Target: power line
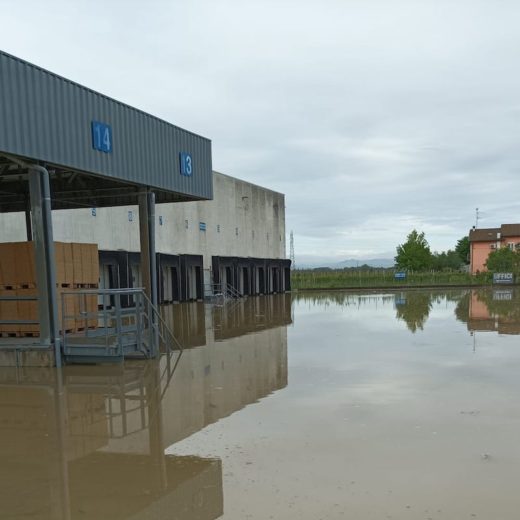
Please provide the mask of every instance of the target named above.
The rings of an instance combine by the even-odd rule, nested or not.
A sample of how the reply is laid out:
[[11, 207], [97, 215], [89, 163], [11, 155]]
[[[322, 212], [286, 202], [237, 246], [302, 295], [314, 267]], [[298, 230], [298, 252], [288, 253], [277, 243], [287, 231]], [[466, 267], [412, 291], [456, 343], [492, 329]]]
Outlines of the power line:
[[290, 236], [290, 255], [291, 265], [291, 269], [295, 269], [295, 260], [294, 241], [294, 235], [292, 230], [291, 229]]

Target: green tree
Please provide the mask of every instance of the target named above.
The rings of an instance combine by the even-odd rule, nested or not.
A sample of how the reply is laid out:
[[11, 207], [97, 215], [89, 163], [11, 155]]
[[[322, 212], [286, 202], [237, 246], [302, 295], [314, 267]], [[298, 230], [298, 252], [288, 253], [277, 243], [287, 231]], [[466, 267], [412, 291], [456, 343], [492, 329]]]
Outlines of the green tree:
[[409, 234], [405, 243], [398, 246], [395, 261], [398, 268], [417, 271], [425, 270], [432, 267], [432, 254], [428, 243], [424, 236], [424, 232], [419, 233], [414, 229]]
[[502, 247], [490, 253], [485, 265], [490, 272], [518, 272], [520, 265], [520, 255], [518, 252], [514, 251], [508, 247]]
[[470, 263], [470, 246], [469, 237], [465, 236], [457, 241], [456, 248], [455, 246], [455, 251], [459, 256], [466, 266]]
[[446, 270], [457, 270], [463, 265], [463, 261], [461, 259], [459, 255], [456, 251], [448, 250], [449, 251], [438, 253], [434, 253], [432, 257], [432, 268], [439, 271]]

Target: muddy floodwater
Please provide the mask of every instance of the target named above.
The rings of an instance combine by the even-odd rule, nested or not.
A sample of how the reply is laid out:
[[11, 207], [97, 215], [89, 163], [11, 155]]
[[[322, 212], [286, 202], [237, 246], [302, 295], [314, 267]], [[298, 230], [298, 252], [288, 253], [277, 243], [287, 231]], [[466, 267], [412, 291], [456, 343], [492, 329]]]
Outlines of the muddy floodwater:
[[163, 355], [159, 360], [126, 362], [124, 366], [70, 366], [63, 369], [0, 369], [0, 519], [120, 520], [213, 519], [454, 519], [514, 520], [520, 518], [520, 289], [501, 287], [491, 290], [445, 290], [363, 294], [322, 292], [249, 298], [217, 307], [197, 303], [168, 306], [162, 311], [186, 349], [181, 354]]

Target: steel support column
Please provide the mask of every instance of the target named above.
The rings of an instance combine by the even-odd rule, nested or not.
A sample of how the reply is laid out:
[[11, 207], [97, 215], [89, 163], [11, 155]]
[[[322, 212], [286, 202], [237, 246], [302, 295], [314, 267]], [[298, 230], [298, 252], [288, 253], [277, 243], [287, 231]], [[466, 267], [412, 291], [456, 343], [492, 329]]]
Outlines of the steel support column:
[[26, 202], [25, 218], [26, 230], [27, 241], [31, 241], [33, 240], [32, 233], [31, 210], [30, 212], [30, 202], [28, 199]]
[[36, 279], [38, 291], [38, 309], [40, 328], [40, 340], [43, 345], [54, 346], [55, 354], [55, 362], [57, 367], [61, 367], [61, 352], [58, 331], [58, 312], [56, 284], [55, 257], [52, 227], [52, 220], [49, 175], [47, 170], [40, 166], [30, 165], [29, 170], [29, 184], [32, 224], [32, 235], [34, 244], [36, 275]]
[[139, 194], [139, 211], [140, 233], [141, 265], [143, 284], [147, 295], [152, 302], [154, 306], [157, 306], [157, 285], [156, 262], [155, 239], [155, 194], [151, 191], [147, 191]]
[[[155, 245], [155, 194], [150, 190], [139, 194], [140, 247], [141, 251], [141, 270], [143, 283], [146, 294], [151, 302], [153, 307], [157, 308], [158, 299], [157, 292], [156, 258]], [[156, 357], [159, 352], [159, 339], [156, 326], [156, 318], [152, 310], [149, 314], [149, 321], [148, 326], [150, 330], [150, 334], [151, 342], [149, 346], [151, 357]]]

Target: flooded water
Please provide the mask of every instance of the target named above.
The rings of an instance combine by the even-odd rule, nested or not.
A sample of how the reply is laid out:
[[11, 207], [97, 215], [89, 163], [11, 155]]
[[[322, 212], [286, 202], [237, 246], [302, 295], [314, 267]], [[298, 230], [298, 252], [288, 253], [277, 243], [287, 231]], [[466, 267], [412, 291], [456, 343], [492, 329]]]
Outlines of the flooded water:
[[220, 308], [199, 304], [175, 305], [162, 309], [186, 348], [182, 354], [147, 362], [128, 362], [123, 366], [66, 367], [63, 371], [40, 369], [0, 369], [0, 519], [154, 519], [406, 519], [518, 519], [520, 501], [517, 478], [520, 471], [520, 290], [509, 288], [492, 290], [411, 291], [381, 294], [330, 292], [252, 298]]

